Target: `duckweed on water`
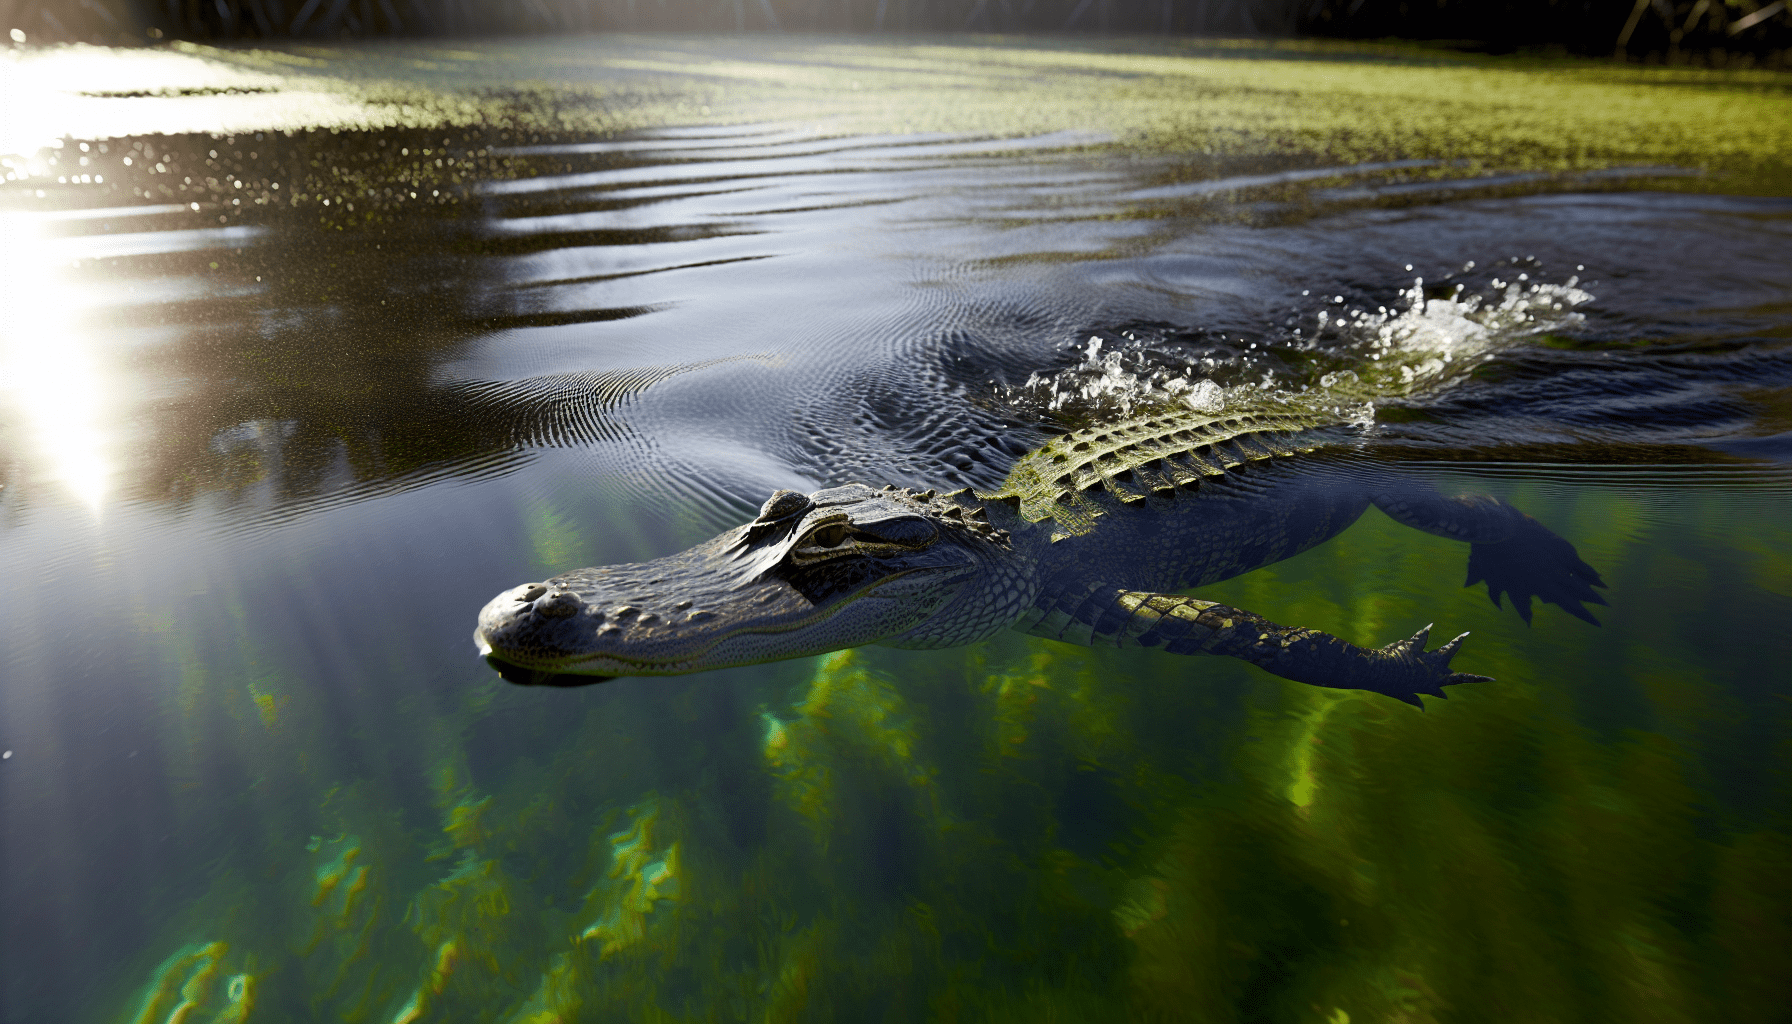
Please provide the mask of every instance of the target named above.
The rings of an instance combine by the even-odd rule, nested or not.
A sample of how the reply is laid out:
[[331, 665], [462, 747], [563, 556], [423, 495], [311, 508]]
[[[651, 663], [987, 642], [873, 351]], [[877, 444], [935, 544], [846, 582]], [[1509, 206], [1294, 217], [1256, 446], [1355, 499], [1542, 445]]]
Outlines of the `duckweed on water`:
[[[469, 177], [541, 174], [538, 162], [486, 158], [488, 152], [537, 143], [590, 141], [634, 129], [696, 124], [797, 123], [845, 134], [948, 132], [1007, 138], [1066, 132], [1063, 143], [1113, 155], [1171, 159], [1155, 176], [1161, 185], [1289, 168], [1291, 162], [1325, 168], [1388, 161], [1430, 161], [1402, 171], [1417, 180], [1515, 170], [1556, 174], [1635, 165], [1673, 165], [1717, 174], [1672, 187], [1785, 195], [1792, 142], [1792, 100], [1783, 71], [1636, 67], [1592, 60], [1495, 58], [1415, 46], [1286, 41], [1150, 40], [1092, 45], [1071, 39], [1009, 39], [960, 42], [606, 35], [437, 46], [419, 43], [243, 49], [177, 44], [183, 78], [254, 81], [252, 100], [289, 93], [332, 99], [265, 112], [255, 130], [383, 133], [416, 137], [396, 172], [357, 176], [353, 158], [339, 167], [350, 179], [285, 183], [279, 202], [372, 204], [454, 202]], [[83, 137], [82, 123], [118, 124], [117, 106], [135, 101], [80, 92], [108, 63], [141, 59], [85, 47], [15, 58], [12, 80], [59, 103], [58, 132]], [[539, 77], [520, 86], [500, 69], [529, 66]], [[238, 213], [244, 196], [228, 194], [222, 215]], [[229, 97], [192, 96], [195, 110]], [[57, 178], [41, 168], [30, 172], [39, 185]], [[203, 122], [182, 116], [168, 130]], [[106, 176], [118, 192], [120, 167]]]

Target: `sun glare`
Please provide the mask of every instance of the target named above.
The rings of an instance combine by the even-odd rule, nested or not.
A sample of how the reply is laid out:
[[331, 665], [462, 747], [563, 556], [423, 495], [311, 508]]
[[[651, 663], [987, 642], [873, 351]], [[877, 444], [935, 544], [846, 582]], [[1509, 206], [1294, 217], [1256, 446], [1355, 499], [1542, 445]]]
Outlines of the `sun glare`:
[[79, 288], [67, 278], [66, 268], [48, 256], [37, 218], [21, 214], [0, 214], [0, 296], [0, 388], [23, 421], [32, 454], [81, 502], [98, 513], [112, 473], [103, 426], [105, 405], [104, 376], [91, 341], [76, 323], [84, 302]]
[[[365, 126], [392, 122], [391, 106], [381, 107], [339, 93], [311, 87], [273, 71], [252, 70], [165, 49], [108, 48], [76, 45], [9, 52], [0, 48], [0, 154], [30, 154], [62, 138], [102, 138], [151, 133], [213, 132], [218, 133], [304, 127]], [[241, 54], [239, 60], [254, 60], [254, 54]]]

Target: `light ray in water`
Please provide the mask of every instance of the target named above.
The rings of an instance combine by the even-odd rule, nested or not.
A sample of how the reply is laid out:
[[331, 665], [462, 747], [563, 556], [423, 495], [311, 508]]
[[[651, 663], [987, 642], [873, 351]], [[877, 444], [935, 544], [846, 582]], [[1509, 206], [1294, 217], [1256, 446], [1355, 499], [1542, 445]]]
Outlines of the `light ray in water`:
[[0, 309], [7, 311], [0, 323], [0, 391], [7, 392], [31, 439], [31, 447], [48, 468], [81, 502], [97, 513], [113, 471], [103, 424], [106, 401], [104, 375], [93, 350], [92, 339], [73, 325], [84, 302], [82, 292], [67, 279], [66, 268], [47, 256], [39, 221], [17, 214], [0, 216], [0, 233], [11, 242], [0, 249]]

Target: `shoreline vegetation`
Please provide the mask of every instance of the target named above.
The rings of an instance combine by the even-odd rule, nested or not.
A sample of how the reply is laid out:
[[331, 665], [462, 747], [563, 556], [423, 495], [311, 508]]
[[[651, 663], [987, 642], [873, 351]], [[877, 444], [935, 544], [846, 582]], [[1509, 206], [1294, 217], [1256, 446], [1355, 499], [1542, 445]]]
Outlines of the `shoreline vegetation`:
[[123, 46], [173, 38], [212, 42], [389, 38], [458, 38], [532, 34], [663, 31], [873, 34], [940, 33], [1291, 37], [1435, 40], [1473, 52], [1571, 54], [1671, 65], [1786, 68], [1792, 60], [1792, 0], [1501, 0], [1485, 3], [1383, 0], [856, 0], [450, 0], [0, 0], [0, 23], [15, 45], [78, 42]]

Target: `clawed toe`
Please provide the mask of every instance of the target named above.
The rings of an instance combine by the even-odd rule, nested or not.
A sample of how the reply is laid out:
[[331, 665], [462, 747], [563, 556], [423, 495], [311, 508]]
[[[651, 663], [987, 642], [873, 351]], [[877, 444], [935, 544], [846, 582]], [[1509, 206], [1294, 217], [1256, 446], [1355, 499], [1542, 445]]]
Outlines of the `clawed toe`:
[[1388, 645], [1382, 651], [1396, 662], [1389, 687], [1381, 692], [1423, 709], [1420, 694], [1448, 699], [1443, 687], [1465, 683], [1493, 681], [1492, 677], [1449, 670], [1449, 662], [1459, 651], [1468, 634], [1464, 632], [1433, 651], [1425, 651], [1423, 647], [1432, 626], [1428, 625], [1411, 638]]
[[1606, 605], [1606, 601], [1592, 588], [1606, 586], [1599, 573], [1579, 557], [1572, 544], [1532, 520], [1526, 520], [1516, 537], [1499, 543], [1471, 545], [1466, 586], [1485, 581], [1489, 598], [1499, 608], [1502, 596], [1509, 597], [1515, 610], [1528, 625], [1532, 621], [1532, 598], [1550, 603], [1591, 624], [1600, 625], [1585, 604]]

